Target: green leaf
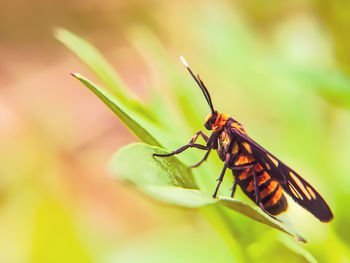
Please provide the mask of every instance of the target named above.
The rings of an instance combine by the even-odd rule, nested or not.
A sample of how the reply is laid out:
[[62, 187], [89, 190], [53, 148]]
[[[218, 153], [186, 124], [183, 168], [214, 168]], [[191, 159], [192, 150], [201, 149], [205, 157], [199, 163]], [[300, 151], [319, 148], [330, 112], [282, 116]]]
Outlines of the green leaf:
[[188, 208], [197, 208], [216, 203], [218, 199], [214, 199], [212, 196], [205, 192], [197, 189], [190, 189], [172, 186], [165, 186], [145, 185], [142, 189], [154, 198], [158, 199], [171, 204]]
[[118, 175], [119, 178], [132, 184], [142, 188], [146, 185], [167, 186], [180, 186], [185, 188], [196, 189], [198, 188], [193, 177], [191, 170], [175, 157], [173, 156], [165, 158], [152, 156], [153, 153], [168, 153], [157, 147], [152, 147], [145, 144], [136, 143], [127, 146], [119, 150], [112, 159], [111, 163], [111, 167], [113, 174]]
[[160, 146], [160, 143], [143, 127], [135, 120], [135, 116], [130, 116], [130, 111], [120, 103], [117, 100], [117, 99], [106, 91], [104, 91], [85, 78], [79, 74], [76, 73], [72, 75], [84, 84], [88, 88], [98, 97], [102, 100], [102, 101], [112, 112], [116, 114], [121, 121], [134, 133], [137, 138], [144, 142], [149, 144], [154, 145]]
[[227, 207], [247, 216], [257, 221], [275, 228], [288, 234], [295, 237], [298, 241], [306, 242], [306, 239], [299, 234], [295, 232], [291, 226], [290, 227], [272, 218], [265, 214], [262, 210], [257, 207], [252, 207], [249, 203], [237, 200], [230, 198], [223, 197], [219, 197], [219, 203], [220, 203]]

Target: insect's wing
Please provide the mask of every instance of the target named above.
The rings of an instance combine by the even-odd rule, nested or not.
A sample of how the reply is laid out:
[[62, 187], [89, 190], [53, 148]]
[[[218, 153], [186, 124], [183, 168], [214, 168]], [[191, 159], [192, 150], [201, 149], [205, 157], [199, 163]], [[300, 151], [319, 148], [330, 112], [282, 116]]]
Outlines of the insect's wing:
[[333, 219], [333, 215], [327, 204], [318, 192], [306, 181], [294, 171], [258, 144], [246, 135], [238, 132], [235, 132], [240, 136], [242, 140], [249, 144], [253, 156], [264, 168], [268, 172], [271, 177], [279, 182], [283, 188], [285, 192], [289, 194], [295, 202], [302, 206], [316, 217], [323, 222], [327, 222]]

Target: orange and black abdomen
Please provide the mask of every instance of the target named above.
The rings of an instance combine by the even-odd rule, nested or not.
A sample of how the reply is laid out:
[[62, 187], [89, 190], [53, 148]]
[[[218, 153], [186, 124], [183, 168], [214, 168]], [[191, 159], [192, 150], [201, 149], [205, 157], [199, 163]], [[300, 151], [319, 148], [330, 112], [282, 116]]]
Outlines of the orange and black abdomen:
[[[258, 183], [258, 187], [260, 194], [260, 198], [265, 209], [267, 211], [273, 215], [277, 215], [287, 210], [288, 204], [283, 192], [283, 188], [277, 181], [272, 179], [268, 173], [268, 171], [265, 171], [259, 163], [257, 163], [252, 168], [240, 171], [233, 170], [235, 178], [243, 191], [252, 201], [256, 202], [255, 189], [254, 185], [253, 172], [253, 168], [256, 174]], [[239, 165], [250, 162], [254, 161], [254, 158], [252, 156], [240, 155], [238, 159], [236, 160], [235, 165]]]

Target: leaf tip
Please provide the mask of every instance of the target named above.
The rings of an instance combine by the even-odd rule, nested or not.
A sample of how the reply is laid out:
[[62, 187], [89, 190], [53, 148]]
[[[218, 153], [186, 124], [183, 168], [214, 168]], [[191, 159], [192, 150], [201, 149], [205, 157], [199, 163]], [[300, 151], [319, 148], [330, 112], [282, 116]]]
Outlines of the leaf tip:
[[66, 31], [67, 33], [67, 30], [65, 28], [61, 27], [56, 27], [53, 29], [53, 33], [56, 39], [60, 40], [62, 36]]
[[74, 72], [70, 72], [70, 75], [79, 80], [82, 80], [84, 78], [81, 74]]
[[304, 238], [300, 236], [297, 236], [295, 237], [298, 243], [299, 242], [307, 243], [307, 240]]

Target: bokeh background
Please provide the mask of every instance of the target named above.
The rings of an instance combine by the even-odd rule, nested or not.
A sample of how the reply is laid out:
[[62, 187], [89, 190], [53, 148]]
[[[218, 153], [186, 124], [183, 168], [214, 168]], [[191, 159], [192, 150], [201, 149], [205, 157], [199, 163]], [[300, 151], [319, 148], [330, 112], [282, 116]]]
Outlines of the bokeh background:
[[[268, 262], [350, 262], [349, 162], [350, 152], [350, 53], [349, 48], [350, 4], [345, 1], [277, 1], [159, 1], [155, 0], [103, 1], [10, 1], [1, 2], [0, 20], [0, 262]], [[168, 104], [172, 111], [181, 113], [192, 126], [187, 125], [192, 133], [201, 128], [201, 123], [208, 111], [207, 105], [178, 60], [179, 55], [184, 55], [195, 71], [200, 73], [211, 92], [216, 107], [243, 122], [250, 135], [298, 171], [322, 193], [334, 212], [335, 218], [330, 224], [323, 224], [300, 208], [292, 205], [289, 217], [296, 227], [310, 242], [304, 246], [275, 230], [239, 215], [234, 215], [236, 236], [223, 236], [197, 211], [166, 206], [153, 202], [134, 189], [110, 177], [106, 168], [111, 155], [121, 147], [137, 140], [105, 106], [90, 91], [69, 75], [72, 71], [81, 73], [98, 83], [96, 76], [54, 37], [54, 28], [62, 26], [83, 37], [99, 49], [119, 74], [130, 90], [143, 101], [152, 105], [154, 91], [182, 84], [180, 89], [193, 89], [195, 100], [177, 93], [179, 104]], [[177, 138], [185, 144], [189, 138]], [[168, 92], [170, 100], [175, 94]]]

